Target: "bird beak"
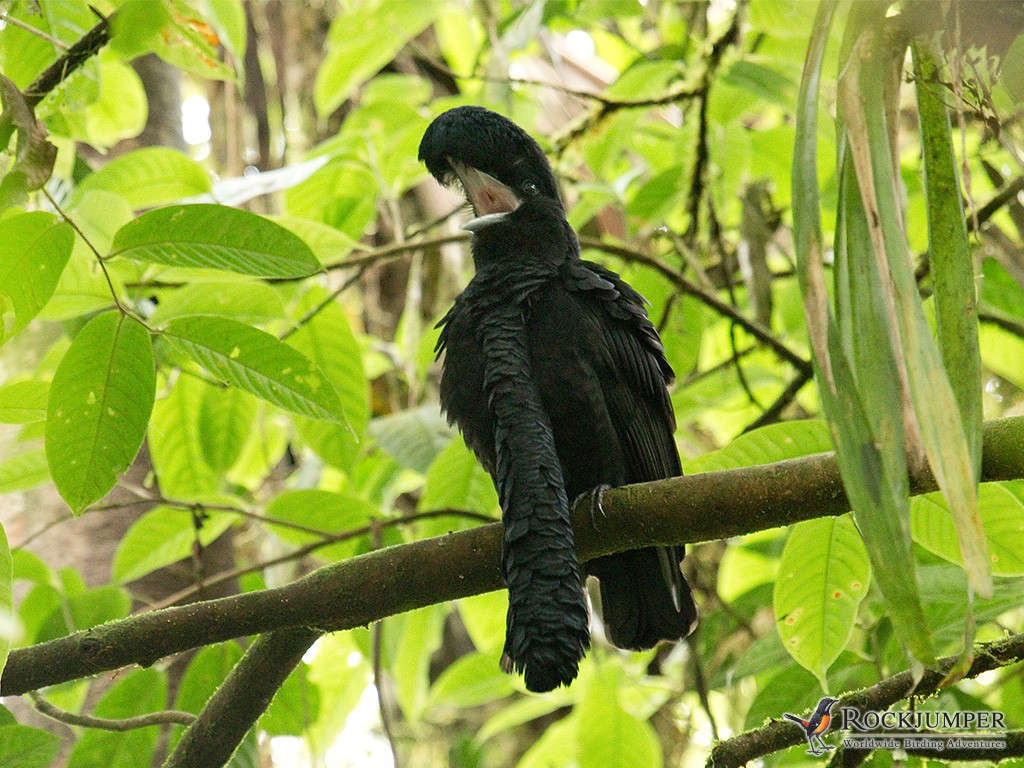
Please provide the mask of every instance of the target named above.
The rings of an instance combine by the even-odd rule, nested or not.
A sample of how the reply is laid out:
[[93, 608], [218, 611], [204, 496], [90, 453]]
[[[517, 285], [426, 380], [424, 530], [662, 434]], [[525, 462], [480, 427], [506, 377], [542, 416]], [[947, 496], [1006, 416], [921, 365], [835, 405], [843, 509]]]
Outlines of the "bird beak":
[[462, 184], [468, 199], [478, 217], [483, 218], [490, 214], [509, 213], [518, 207], [520, 200], [513, 190], [492, 176], [460, 161], [449, 157], [448, 162]]
[[462, 225], [461, 229], [475, 233], [493, 224], [499, 223], [507, 218], [511, 212], [500, 212], [498, 213], [491, 213], [471, 219]]

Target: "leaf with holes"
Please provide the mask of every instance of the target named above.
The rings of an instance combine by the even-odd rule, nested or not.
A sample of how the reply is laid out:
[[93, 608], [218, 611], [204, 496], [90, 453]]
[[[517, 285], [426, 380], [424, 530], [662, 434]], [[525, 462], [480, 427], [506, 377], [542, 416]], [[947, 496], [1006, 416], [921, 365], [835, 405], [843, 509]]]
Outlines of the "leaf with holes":
[[268, 333], [230, 319], [210, 316], [180, 318], [170, 323], [162, 337], [176, 350], [193, 359], [213, 375], [286, 410], [326, 421], [345, 423], [339, 398], [331, 383], [318, 367], [297, 351]]
[[170, 206], [149, 212], [123, 226], [114, 237], [111, 256], [118, 255], [138, 260], [178, 267], [219, 269], [251, 276], [273, 278], [296, 278], [311, 275], [321, 268], [313, 253], [303, 240], [289, 230], [265, 218], [249, 212], [220, 205], [197, 204]]
[[74, 512], [78, 513], [102, 497], [114, 486], [117, 476], [129, 466], [138, 451], [145, 433], [155, 397], [155, 366], [151, 340], [148, 331], [135, 320], [113, 312], [107, 312], [93, 318], [76, 336], [57, 369], [50, 388], [45, 436], [47, 460], [58, 491]]
[[793, 527], [782, 555], [774, 591], [774, 608], [778, 631], [786, 649], [795, 660], [817, 677], [826, 688], [826, 671], [848, 642], [860, 602], [866, 595], [871, 573], [867, 551], [849, 515], [836, 518], [825, 518], [802, 522]]

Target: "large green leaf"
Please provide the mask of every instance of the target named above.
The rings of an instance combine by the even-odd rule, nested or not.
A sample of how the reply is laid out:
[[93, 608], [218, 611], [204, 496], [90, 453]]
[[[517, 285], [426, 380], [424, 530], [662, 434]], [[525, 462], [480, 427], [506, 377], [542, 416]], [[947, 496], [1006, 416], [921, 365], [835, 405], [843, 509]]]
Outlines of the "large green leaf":
[[484, 514], [494, 513], [498, 508], [498, 501], [491, 478], [466, 446], [461, 436], [455, 436], [436, 457], [427, 471], [425, 487], [418, 506], [422, 510], [454, 509], [475, 511]]
[[308, 681], [308, 667], [304, 662], [295, 667], [275, 694], [269, 706], [259, 721], [259, 728], [272, 736], [282, 735], [301, 736], [305, 731], [318, 717], [320, 705], [319, 690]]
[[223, 389], [210, 386], [204, 386], [198, 422], [199, 439], [206, 464], [216, 472], [227, 472], [239, 458], [257, 417], [257, 403], [249, 394], [238, 388]]
[[622, 668], [609, 665], [595, 665], [594, 675], [588, 679], [585, 690], [577, 708], [579, 718], [577, 728], [580, 768], [657, 768], [663, 764], [661, 745], [651, 725], [627, 712], [618, 701], [623, 672]]
[[[988, 544], [993, 574], [1008, 576], [1024, 575], [1024, 480], [1002, 483], [985, 483], [979, 486], [979, 511]], [[962, 557], [957, 532], [950, 515], [948, 506], [941, 494], [933, 493], [912, 498], [911, 504], [911, 523], [914, 540], [930, 551], [951, 562], [962, 564]]]
[[[395, 654], [391, 670], [398, 687], [398, 701], [406, 718], [412, 722], [419, 721], [426, 708], [429, 689], [428, 675], [432, 653], [440, 645], [446, 610], [441, 605], [432, 605], [406, 614], [400, 624], [402, 632]], [[389, 622], [384, 628], [384, 632], [393, 631], [397, 622]]]
[[148, 320], [153, 325], [160, 326], [175, 318], [194, 315], [216, 315], [230, 317], [241, 322], [257, 324], [266, 322], [282, 317], [284, 310], [280, 295], [270, 286], [262, 282], [236, 280], [232, 282], [192, 282], [178, 289], [161, 293], [158, 306]]
[[431, 687], [427, 704], [428, 709], [433, 710], [438, 707], [459, 708], [476, 707], [510, 695], [516, 690], [514, 678], [501, 670], [497, 653], [474, 652], [461, 657], [445, 669]]
[[378, 441], [382, 449], [399, 463], [425, 475], [435, 458], [451, 439], [454, 432], [446, 423], [437, 406], [431, 404], [417, 408], [399, 412], [375, 419], [370, 424], [370, 432]]
[[108, 312], [95, 317], [78, 333], [57, 369], [50, 388], [46, 429], [46, 452], [51, 474], [62, 497], [76, 513], [103, 497], [115, 484], [117, 476], [130, 465], [141, 445], [152, 408], [155, 392], [155, 370], [150, 334], [137, 321], [115, 312]]
[[75, 192], [74, 201], [80, 200], [91, 191], [100, 190], [114, 193], [126, 199], [134, 209], [151, 207], [168, 203], [187, 197], [203, 194], [210, 191], [211, 185], [209, 176], [202, 166], [179, 151], [164, 147], [150, 147], [129, 152], [116, 158], [85, 178]]
[[337, 13], [328, 34], [328, 51], [317, 73], [313, 95], [317, 112], [323, 116], [328, 115], [350, 96], [357, 86], [390, 62], [408, 40], [420, 33], [432, 20], [440, 4], [434, 0], [411, 2], [407, 0], [378, 0], [351, 6], [351, 10]]
[[320, 369], [306, 357], [268, 333], [226, 318], [216, 317], [186, 317], [171, 321], [162, 337], [179, 351], [195, 360], [214, 376], [241, 388], [281, 408], [310, 417], [345, 424], [344, 414], [333, 386]]
[[60, 741], [56, 735], [35, 728], [14, 724], [0, 725], [0, 764], [7, 768], [49, 768], [60, 747]]
[[132, 524], [119, 543], [112, 564], [112, 579], [119, 583], [126, 583], [192, 555], [197, 540], [201, 546], [208, 546], [231, 526], [237, 516], [227, 512], [212, 512], [205, 514], [197, 531], [191, 511], [159, 505], [148, 511]]
[[[68, 768], [136, 768], [150, 763], [160, 732], [158, 725], [121, 732], [87, 729], [76, 744], [68, 763]], [[167, 705], [167, 685], [165, 673], [152, 668], [129, 672], [107, 692], [93, 710], [93, 714], [98, 717], [121, 719], [163, 710]]]
[[[300, 525], [329, 534], [336, 534], [367, 526], [377, 514], [378, 510], [360, 498], [351, 495], [320, 490], [298, 490], [283, 493], [274, 498], [264, 510], [267, 517]], [[351, 557], [366, 540], [364, 535], [319, 549], [316, 553], [321, 558], [332, 560]], [[291, 527], [281, 526], [268, 523], [267, 527], [283, 540], [293, 544], [302, 545], [321, 540], [323, 537]]]
[[41, 447], [28, 450], [11, 456], [0, 463], [0, 494], [15, 492], [32, 488], [45, 482], [50, 478], [45, 450]]
[[238, 209], [212, 204], [196, 204], [165, 207], [146, 213], [123, 227], [115, 235], [111, 254], [170, 266], [218, 269], [259, 277], [280, 278], [295, 278], [311, 275], [320, 269], [319, 263], [306, 243], [289, 230], [263, 217]]
[[206, 462], [200, 436], [199, 424], [203, 397], [209, 386], [195, 377], [183, 374], [179, 376], [169, 394], [155, 402], [148, 434], [151, 459], [165, 497], [180, 500], [192, 500], [219, 487], [220, 478]]
[[3, 235], [0, 239], [0, 319], [9, 312], [13, 312], [13, 322], [6, 323], [7, 331], [0, 328], [0, 339], [21, 329], [40, 311], [54, 293], [61, 274], [70, 257], [74, 240], [74, 232], [68, 224], [57, 221], [53, 215], [38, 211], [11, 216], [2, 222]]
[[0, 423], [15, 424], [26, 424], [44, 420], [46, 416], [46, 411], [49, 387], [49, 382], [28, 380], [0, 386]]
[[773, 463], [778, 461], [832, 450], [834, 446], [825, 421], [807, 419], [772, 424], [739, 436], [725, 447], [685, 462], [685, 473], [691, 474]]
[[826, 672], [850, 639], [859, 604], [867, 593], [871, 572], [867, 551], [849, 516], [806, 521], [793, 526], [781, 559], [774, 589], [774, 609], [779, 633], [787, 650], [795, 660], [820, 680], [823, 690], [827, 690]]
[[[369, 395], [360, 348], [343, 309], [336, 301], [332, 301], [288, 337], [288, 343], [317, 365], [331, 383], [337, 393], [347, 427], [299, 418], [296, 423], [301, 435], [324, 460], [336, 467], [347, 469], [356, 455], [369, 418]], [[328, 296], [324, 289], [314, 286], [302, 296], [295, 309], [294, 316], [298, 323], [320, 305]]]

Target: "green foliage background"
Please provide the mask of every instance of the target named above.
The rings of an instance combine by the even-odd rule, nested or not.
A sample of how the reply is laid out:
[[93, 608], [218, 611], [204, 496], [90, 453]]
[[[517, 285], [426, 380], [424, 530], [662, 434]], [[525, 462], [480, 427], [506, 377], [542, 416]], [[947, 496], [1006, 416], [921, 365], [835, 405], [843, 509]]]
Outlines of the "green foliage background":
[[[14, 0], [0, 33], [6, 151], [0, 158], [0, 376], [0, 492], [51, 500], [53, 487], [76, 517], [132, 504], [140, 513], [116, 548], [105, 585], [92, 587], [72, 568], [54, 569], [30, 541], [0, 539], [0, 667], [9, 645], [27, 646], [145, 609], [138, 581], [231, 535], [233, 567], [194, 578], [248, 590], [285, 582], [326, 562], [478, 524], [499, 514], [491, 482], [437, 410], [434, 325], [471, 273], [456, 198], [440, 196], [415, 154], [430, 119], [458, 104], [484, 104], [524, 125], [550, 153], [586, 254], [620, 272], [647, 297], [678, 379], [672, 394], [686, 473], [764, 464], [832, 449], [837, 434], [847, 490], [880, 481], [863, 456], [842, 452], [842, 435], [860, 428], [846, 410], [823, 404], [811, 373], [812, 348], [800, 285], [808, 276], [799, 211], [820, 216], [822, 271], [837, 318], [829, 342], [849, 357], [851, 382], [869, 435], [888, 435], [911, 408], [900, 400], [900, 369], [931, 393], [978, 393], [987, 419], [1024, 412], [1024, 210], [1018, 196], [1023, 170], [1024, 37], [965, 26], [954, 41], [929, 29], [919, 4], [839, 3], [831, 28], [805, 0], [710, 2], [384, 0], [301, 4], [253, 0], [132, 0], [94, 4], [113, 18], [111, 42], [30, 110], [20, 93], [98, 21], [83, 0]], [[573, 687], [537, 697], [498, 670], [506, 603], [503, 592], [430, 607], [322, 639], [277, 695], [256, 729], [320, 765], [375, 681], [403, 765], [656, 767], [701, 762], [715, 740], [878, 680], [930, 656], [1023, 629], [1024, 481], [981, 484], [974, 507], [944, 501], [974, 495], [971, 481], [950, 480], [940, 493], [906, 499], [904, 444], [899, 431], [882, 453], [895, 488], [893, 506], [778, 529], [692, 547], [687, 567], [703, 614], [692, 641], [642, 654], [621, 653], [598, 639]], [[932, 367], [914, 344], [903, 359], [879, 363], [890, 336], [868, 316], [884, 299], [844, 294], [870, 244], [854, 167], [859, 140], [894, 178], [885, 235], [898, 236], [918, 271], [906, 315], [939, 327]], [[856, 133], [839, 81], [866, 30], [889, 14], [941, 53], [930, 76], [917, 48], [886, 90], [874, 79], [890, 132]], [[197, 712], [242, 653], [234, 642], [199, 650], [169, 696], [167, 665], [123, 673], [89, 712], [118, 719], [166, 708]], [[130, 61], [153, 52], [183, 76], [183, 93], [211, 104], [211, 138], [188, 147], [125, 145], [145, 128], [153, 100]], [[78, 731], [68, 766], [141, 766], [159, 758], [158, 729]], [[953, 686], [920, 707], [1003, 709], [1011, 727], [1024, 727], [1024, 678], [1013, 673]], [[942, 337], [963, 305], [936, 306], [946, 272], [935, 249], [970, 229], [955, 263], [970, 268], [961, 296], [977, 292], [979, 368], [966, 330]], [[963, 413], [960, 433], [935, 432], [935, 451], [971, 471], [981, 416], [914, 392], [927, 452], [928, 410]], [[58, 739], [20, 724], [0, 707], [0, 765], [48, 766]], [[806, 56], [815, 34], [825, 43], [820, 102], [797, 114]], [[952, 188], [929, 196], [921, 146], [940, 149]], [[104, 500], [133, 461], [152, 469], [131, 502]], [[88, 680], [46, 690], [47, 699], [72, 712], [85, 706]], [[254, 766], [269, 745], [253, 732], [231, 763]], [[802, 747], [766, 757], [772, 766], [804, 763]], [[974, 547], [968, 570], [978, 596], [970, 605], [961, 554]], [[895, 535], [860, 535], [900, 516]], [[253, 100], [252, 49], [264, 101]], [[870, 103], [872, 80], [852, 86]], [[963, 531], [973, 509], [982, 528]], [[41, 515], [29, 531], [55, 524]]]

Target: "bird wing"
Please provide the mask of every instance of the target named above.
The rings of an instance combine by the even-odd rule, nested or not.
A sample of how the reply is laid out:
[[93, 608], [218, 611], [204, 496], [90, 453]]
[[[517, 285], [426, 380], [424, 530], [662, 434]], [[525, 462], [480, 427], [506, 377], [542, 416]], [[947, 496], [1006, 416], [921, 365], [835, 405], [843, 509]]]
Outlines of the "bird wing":
[[830, 715], [827, 714], [822, 717], [821, 721], [814, 731], [815, 734], [820, 734], [827, 730], [830, 724], [831, 719]]
[[628, 482], [640, 482], [681, 475], [681, 468], [673, 437], [675, 417], [666, 387], [675, 378], [655, 329], [647, 316], [644, 299], [615, 273], [597, 264], [576, 259], [565, 267], [563, 280], [569, 291], [585, 298], [602, 330], [604, 343], [600, 353], [604, 358], [598, 368], [614, 375], [603, 380], [605, 401], [616, 425], [620, 425], [620, 437], [627, 462]]
[[[675, 418], [667, 388], [675, 377], [655, 328], [647, 316], [644, 298], [612, 271], [592, 262], [572, 259], [563, 269], [563, 283], [570, 293], [575, 293], [590, 310], [595, 323], [601, 330], [603, 345], [592, 353], [599, 356], [594, 369], [602, 372], [602, 387], [606, 407], [617, 432], [626, 467], [626, 483], [641, 482], [682, 475], [681, 467], [674, 440]], [[692, 597], [678, 566], [684, 553], [680, 547], [658, 547], [657, 564], [670, 593], [674, 611], [662, 612], [664, 631], [655, 630], [655, 634], [676, 639], [688, 632], [697, 616]], [[627, 567], [646, 567], [639, 554]], [[627, 560], [619, 559], [624, 567]]]

